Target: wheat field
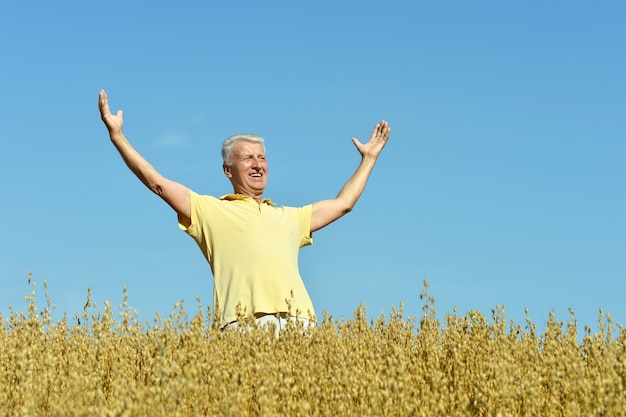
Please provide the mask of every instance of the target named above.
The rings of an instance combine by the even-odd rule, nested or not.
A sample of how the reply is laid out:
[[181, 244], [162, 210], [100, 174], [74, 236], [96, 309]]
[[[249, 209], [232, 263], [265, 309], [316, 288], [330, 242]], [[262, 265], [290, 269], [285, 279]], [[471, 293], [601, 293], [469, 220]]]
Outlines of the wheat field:
[[596, 333], [585, 327], [585, 335], [578, 335], [573, 311], [569, 323], [557, 322], [551, 314], [541, 335], [529, 319], [521, 325], [505, 321], [505, 308], [497, 306], [486, 316], [479, 311], [449, 313], [439, 319], [425, 280], [422, 317], [405, 317], [402, 307], [369, 321], [361, 305], [350, 319], [337, 320], [325, 315], [314, 328], [303, 328], [301, 324], [291, 324], [279, 334], [252, 326], [240, 326], [238, 330], [222, 332], [217, 327], [209, 309], [199, 303], [194, 314], [188, 313], [182, 300], [168, 317], [155, 317], [152, 322], [140, 323], [127, 302], [127, 295], [116, 313], [107, 301], [102, 309], [92, 303], [89, 290], [84, 310], [70, 319], [51, 320], [51, 300], [45, 308], [36, 308], [34, 287], [27, 299], [28, 311], [23, 314], [10, 308], [0, 328], [0, 416], [462, 416], [626, 416], [626, 362], [624, 329], [601, 311]]

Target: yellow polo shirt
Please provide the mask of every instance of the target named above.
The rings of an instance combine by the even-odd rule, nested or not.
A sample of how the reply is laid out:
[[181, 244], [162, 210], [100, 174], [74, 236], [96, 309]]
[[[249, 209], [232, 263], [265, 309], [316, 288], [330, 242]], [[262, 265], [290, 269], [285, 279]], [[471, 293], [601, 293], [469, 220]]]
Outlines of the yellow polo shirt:
[[299, 273], [298, 264], [298, 252], [300, 247], [312, 244], [310, 229], [312, 205], [299, 208], [289, 207], [277, 207], [267, 198], [260, 205], [253, 199], [244, 195], [231, 194], [218, 198], [198, 194], [191, 191], [191, 224], [183, 224], [179, 218], [179, 227], [196, 241], [210, 265], [214, 279], [214, 304], [223, 326], [237, 319], [236, 310], [239, 303], [247, 316], [262, 313], [288, 312], [287, 300], [290, 300], [292, 316], [298, 311], [300, 317], [308, 318], [314, 315], [313, 305]]

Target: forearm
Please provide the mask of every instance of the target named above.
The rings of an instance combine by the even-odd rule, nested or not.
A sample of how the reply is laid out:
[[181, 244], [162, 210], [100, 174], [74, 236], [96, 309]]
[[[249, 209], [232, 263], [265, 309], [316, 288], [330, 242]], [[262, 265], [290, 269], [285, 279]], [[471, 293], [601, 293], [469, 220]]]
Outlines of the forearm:
[[336, 196], [336, 200], [340, 201], [344, 207], [344, 211], [347, 212], [351, 211], [360, 197], [366, 186], [367, 182], [376, 162], [376, 158], [369, 156], [364, 156], [361, 161], [355, 172], [345, 184]]
[[314, 232], [324, 227], [352, 210], [365, 188], [366, 184], [375, 164], [376, 159], [371, 157], [364, 157], [355, 172], [345, 184], [334, 199], [324, 200], [319, 201], [313, 204], [313, 209], [311, 223], [311, 232]]
[[352, 210], [360, 197], [365, 188], [370, 175], [376, 163], [378, 156], [385, 145], [390, 131], [387, 122], [383, 121], [376, 125], [368, 143], [363, 144], [355, 138], [352, 139], [362, 158], [360, 163], [354, 174], [348, 180], [334, 199], [319, 201], [313, 204], [312, 210], [311, 227], [311, 233], [324, 227]]
[[112, 133], [110, 135], [111, 141], [128, 167], [144, 185], [157, 194], [161, 194], [159, 183], [162, 181], [162, 177], [154, 167], [133, 147], [122, 132]]
[[191, 209], [190, 190], [183, 185], [163, 177], [130, 143], [121, 131], [115, 133], [111, 132], [110, 137], [112, 142], [129, 168], [145, 186], [165, 201], [172, 209], [178, 213], [180, 219], [188, 224], [191, 222]]

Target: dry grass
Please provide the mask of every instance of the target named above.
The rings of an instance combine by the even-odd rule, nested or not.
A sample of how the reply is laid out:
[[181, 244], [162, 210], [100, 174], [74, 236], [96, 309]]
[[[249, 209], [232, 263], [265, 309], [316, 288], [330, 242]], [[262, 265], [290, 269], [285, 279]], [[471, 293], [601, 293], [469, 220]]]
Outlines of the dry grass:
[[459, 316], [454, 312], [439, 320], [425, 281], [423, 317], [405, 318], [402, 309], [392, 309], [390, 316], [368, 321], [363, 307], [358, 308], [351, 319], [338, 321], [326, 316], [317, 327], [308, 330], [292, 326], [278, 336], [261, 329], [222, 332], [214, 327], [210, 312], [199, 304], [191, 319], [181, 302], [168, 318], [155, 318], [151, 325], [139, 323], [124, 299], [117, 318], [108, 302], [102, 311], [91, 303], [89, 293], [83, 314], [52, 323], [49, 307], [37, 310], [33, 291], [28, 298], [28, 312], [24, 314], [11, 310], [0, 326], [0, 415], [7, 416], [461, 416], [626, 416], [625, 380], [626, 376], [625, 331], [602, 314], [597, 334], [588, 329], [581, 339], [577, 333], [574, 316], [565, 325], [550, 317], [545, 332], [539, 335], [529, 319], [523, 326], [505, 322], [504, 309], [496, 306], [489, 318], [475, 310]]

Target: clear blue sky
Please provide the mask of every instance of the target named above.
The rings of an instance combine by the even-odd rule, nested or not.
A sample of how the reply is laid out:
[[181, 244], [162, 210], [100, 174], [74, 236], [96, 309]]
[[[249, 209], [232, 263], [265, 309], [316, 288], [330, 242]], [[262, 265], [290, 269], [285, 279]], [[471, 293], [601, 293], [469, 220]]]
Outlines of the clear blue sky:
[[367, 139], [375, 122], [388, 119], [393, 133], [354, 212], [314, 235], [314, 245], [301, 250], [300, 270], [318, 312], [349, 318], [362, 301], [373, 318], [404, 301], [407, 315], [421, 315], [423, 279], [428, 279], [439, 317], [456, 307], [460, 315], [474, 308], [488, 315], [495, 305], [506, 305], [506, 317], [523, 324], [525, 307], [535, 323], [542, 327], [551, 311], [564, 321], [573, 307], [579, 323], [595, 329], [600, 308], [626, 324], [626, 196], [626, 5], [622, 2], [380, 2], [292, 1], [172, 2], [67, 2], [1, 1], [0, 6], [0, 167], [2, 198], [0, 209], [0, 311], [7, 317], [9, 304], [24, 311], [28, 272], [32, 271], [42, 306], [44, 278], [57, 316], [81, 312], [89, 286], [101, 308], [105, 299], [117, 307], [127, 284], [130, 304], [144, 321], [171, 313], [175, 302], [184, 298], [188, 311], [196, 311], [195, 295], [211, 306], [212, 279], [208, 265], [192, 240], [178, 229], [174, 213], [130, 173], [109, 141], [97, 109], [98, 90], [107, 89], [112, 109], [124, 109], [126, 134], [137, 149], [165, 175], [201, 193], [222, 196], [232, 189], [221, 171], [219, 148], [223, 138], [237, 132], [253, 132], [265, 136], [271, 172], [266, 196], [283, 205], [301, 205], [334, 196], [355, 169], [360, 159], [349, 138]]

